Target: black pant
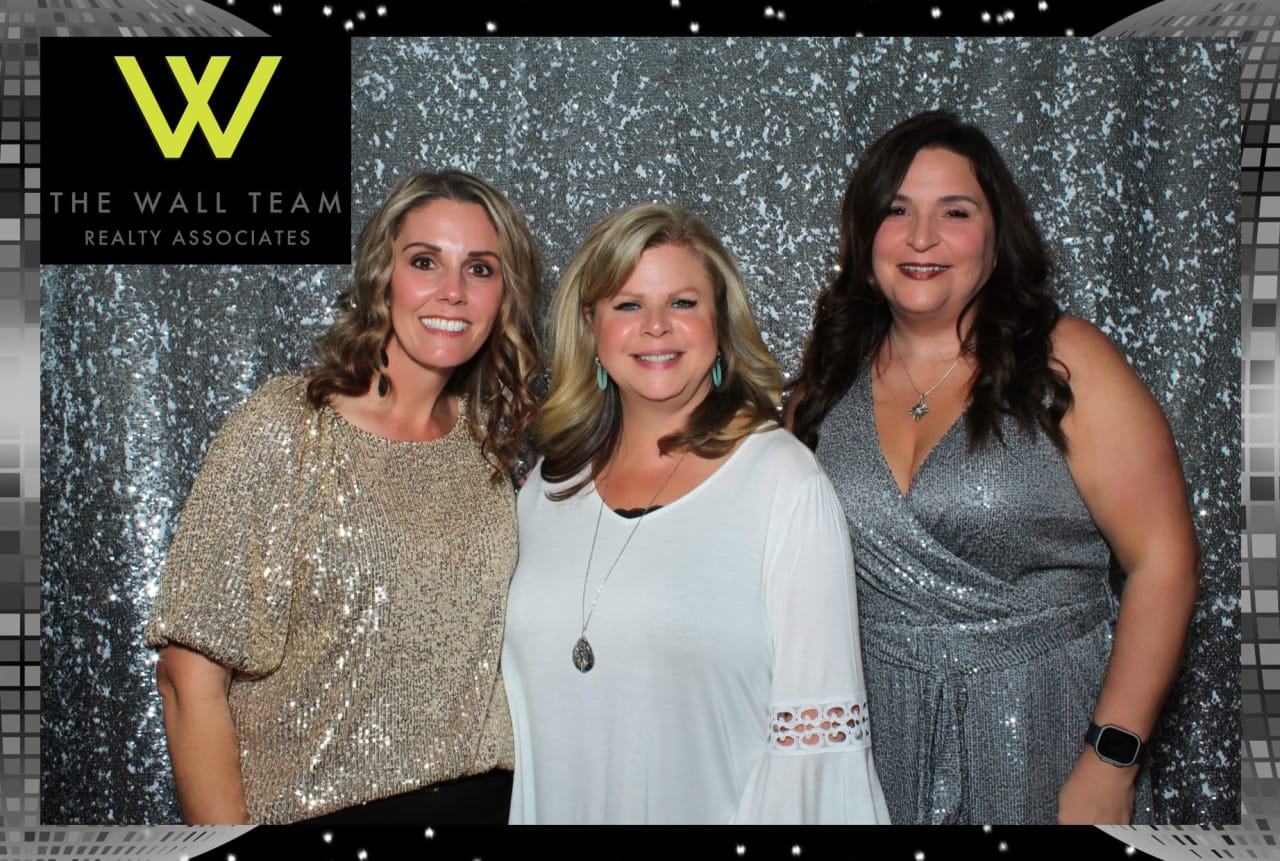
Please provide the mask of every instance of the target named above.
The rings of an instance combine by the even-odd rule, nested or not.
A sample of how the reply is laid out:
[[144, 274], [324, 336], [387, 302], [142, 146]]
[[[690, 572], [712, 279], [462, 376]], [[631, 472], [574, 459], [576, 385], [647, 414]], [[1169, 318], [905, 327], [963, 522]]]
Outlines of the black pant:
[[459, 778], [347, 808], [299, 822], [306, 825], [503, 825], [508, 823], [513, 773], [505, 770], [494, 770], [482, 775]]

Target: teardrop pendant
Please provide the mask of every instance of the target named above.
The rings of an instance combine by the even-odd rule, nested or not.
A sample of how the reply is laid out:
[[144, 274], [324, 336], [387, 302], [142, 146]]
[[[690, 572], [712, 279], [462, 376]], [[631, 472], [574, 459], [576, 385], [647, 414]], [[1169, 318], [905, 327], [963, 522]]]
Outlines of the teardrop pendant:
[[572, 657], [573, 663], [576, 669], [583, 673], [590, 671], [594, 665], [594, 653], [589, 643], [584, 635], [579, 638], [575, 644], [572, 651]]

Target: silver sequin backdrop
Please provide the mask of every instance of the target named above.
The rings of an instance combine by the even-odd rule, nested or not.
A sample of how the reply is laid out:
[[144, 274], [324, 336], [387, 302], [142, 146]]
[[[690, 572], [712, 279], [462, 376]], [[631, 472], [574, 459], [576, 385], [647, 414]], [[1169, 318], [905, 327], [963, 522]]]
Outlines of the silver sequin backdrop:
[[[1240, 268], [1238, 242], [1239, 44], [1230, 40], [490, 39], [421, 39], [353, 41], [352, 238], [395, 180], [418, 168], [464, 167], [496, 183], [526, 214], [545, 252], [547, 294], [588, 226], [616, 207], [644, 201], [675, 201], [701, 214], [719, 233], [743, 269], [761, 328], [787, 374], [796, 371], [815, 295], [835, 265], [836, 217], [844, 183], [861, 150], [894, 123], [925, 108], [948, 107], [988, 130], [1026, 193], [1059, 266], [1060, 295], [1068, 310], [1098, 324], [1115, 340], [1164, 407], [1178, 440], [1206, 565], [1185, 665], [1161, 723], [1153, 760], [1158, 822], [1239, 821]], [[164, 823], [178, 820], [150, 654], [140, 640], [173, 528], [208, 441], [228, 414], [268, 377], [307, 365], [312, 341], [326, 328], [349, 270], [342, 267], [85, 267], [46, 268], [42, 273], [42, 819], [49, 823]]]

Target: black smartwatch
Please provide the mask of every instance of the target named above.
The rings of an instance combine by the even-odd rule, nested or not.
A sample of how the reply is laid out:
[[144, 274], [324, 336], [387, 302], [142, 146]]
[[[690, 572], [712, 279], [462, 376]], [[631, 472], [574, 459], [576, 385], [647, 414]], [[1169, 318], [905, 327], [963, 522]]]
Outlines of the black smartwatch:
[[1085, 737], [1086, 743], [1094, 748], [1100, 759], [1118, 767], [1127, 767], [1136, 764], [1143, 753], [1143, 743], [1139, 736], [1128, 730], [1112, 725], [1099, 726], [1091, 722], [1088, 727]]

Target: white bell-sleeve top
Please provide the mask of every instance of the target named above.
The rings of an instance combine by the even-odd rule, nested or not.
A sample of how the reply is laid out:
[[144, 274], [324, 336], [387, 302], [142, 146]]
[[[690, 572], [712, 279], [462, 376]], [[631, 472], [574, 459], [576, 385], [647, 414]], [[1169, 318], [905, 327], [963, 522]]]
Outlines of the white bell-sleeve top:
[[[519, 561], [511, 587], [502, 662], [516, 737], [516, 770], [510, 822], [571, 824], [888, 823], [887, 813], [872, 758], [850, 541], [840, 502], [810, 451], [784, 430], [768, 429], [748, 436], [718, 470], [688, 494], [636, 521], [604, 508], [593, 485], [563, 502], [551, 502], [538, 468], [518, 495]], [[571, 655], [583, 621], [584, 604], [597, 603], [586, 632], [596, 665], [584, 674], [575, 667]], [[589, 577], [586, 570], [598, 518], [599, 526]]]

